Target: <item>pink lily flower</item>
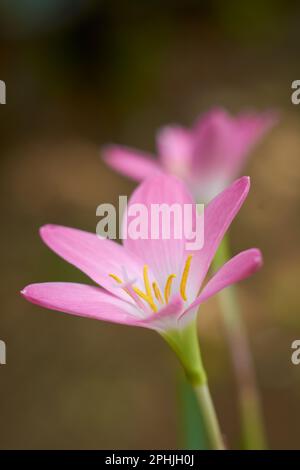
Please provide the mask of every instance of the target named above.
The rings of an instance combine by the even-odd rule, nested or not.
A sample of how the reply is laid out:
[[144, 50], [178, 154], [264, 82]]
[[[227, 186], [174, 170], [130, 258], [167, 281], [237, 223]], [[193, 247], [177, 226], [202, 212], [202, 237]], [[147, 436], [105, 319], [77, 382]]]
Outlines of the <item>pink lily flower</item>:
[[258, 113], [242, 113], [234, 117], [221, 108], [214, 108], [199, 118], [191, 129], [186, 128], [176, 125], [164, 127], [158, 132], [157, 141], [158, 159], [149, 154], [133, 149], [116, 145], [110, 145], [103, 148], [103, 158], [109, 166], [123, 174], [137, 181], [141, 181], [150, 176], [162, 171], [179, 176], [185, 181], [197, 200], [203, 202], [207, 202], [224, 189], [239, 175], [251, 150], [277, 121], [277, 116], [272, 112]]
[[[29, 301], [46, 308], [71, 314], [116, 323], [153, 329], [160, 333], [174, 349], [188, 373], [197, 381], [199, 377], [193, 368], [196, 366], [186, 352], [187, 345], [185, 333], [190, 324], [194, 324], [199, 305], [222, 289], [247, 277], [259, 269], [262, 264], [262, 257], [260, 251], [254, 248], [242, 252], [232, 258], [204, 285], [204, 280], [217, 249], [225, 233], [249, 192], [250, 181], [247, 176], [236, 181], [208, 204], [200, 217], [204, 217], [204, 244], [201, 249], [193, 251], [187, 250], [185, 238], [151, 239], [149, 230], [149, 239], [125, 239], [123, 246], [111, 240], [100, 238], [95, 234], [71, 228], [53, 225], [43, 226], [40, 231], [41, 237], [45, 244], [61, 257], [81, 270], [101, 287], [68, 282], [51, 282], [27, 285], [20, 293]], [[145, 181], [136, 189], [131, 198], [129, 204], [143, 203], [149, 209], [151, 204], [194, 204], [193, 199], [182, 181], [175, 177], [162, 174]]]

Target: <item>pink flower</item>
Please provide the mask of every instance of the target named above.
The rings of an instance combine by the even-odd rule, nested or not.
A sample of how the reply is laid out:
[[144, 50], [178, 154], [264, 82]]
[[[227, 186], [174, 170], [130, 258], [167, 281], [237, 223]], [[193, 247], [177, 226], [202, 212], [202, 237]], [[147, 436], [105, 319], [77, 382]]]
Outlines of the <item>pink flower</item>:
[[[243, 177], [235, 182], [212, 201], [204, 210], [204, 245], [202, 249], [188, 252], [184, 239], [126, 239], [123, 246], [113, 241], [99, 237], [95, 234], [61, 226], [49, 225], [43, 226], [40, 231], [41, 237], [48, 247], [89, 276], [94, 282], [102, 287], [66, 282], [53, 282], [27, 285], [21, 293], [29, 302], [51, 309], [90, 318], [128, 325], [144, 327], [156, 330], [163, 335], [169, 331], [180, 330], [195, 318], [197, 307], [220, 290], [251, 275], [262, 265], [262, 259], [260, 251], [254, 248], [241, 252], [229, 261], [203, 286], [206, 275], [219, 244], [246, 197], [250, 186], [249, 178]], [[154, 203], [177, 204], [194, 204], [193, 200], [182, 182], [173, 176], [160, 175], [141, 184], [133, 194], [129, 204], [143, 203], [147, 207]]]
[[276, 122], [277, 118], [274, 113], [242, 113], [233, 118], [224, 110], [216, 107], [198, 119], [193, 127], [189, 129], [175, 125], [166, 127], [160, 130], [157, 137], [157, 144], [159, 160], [148, 154], [132, 149], [115, 145], [106, 146], [103, 150], [104, 161], [114, 169], [135, 180], [141, 181], [151, 175], [164, 171], [178, 176], [184, 179], [198, 201], [207, 202], [224, 189], [239, 175], [249, 153], [255, 145]]

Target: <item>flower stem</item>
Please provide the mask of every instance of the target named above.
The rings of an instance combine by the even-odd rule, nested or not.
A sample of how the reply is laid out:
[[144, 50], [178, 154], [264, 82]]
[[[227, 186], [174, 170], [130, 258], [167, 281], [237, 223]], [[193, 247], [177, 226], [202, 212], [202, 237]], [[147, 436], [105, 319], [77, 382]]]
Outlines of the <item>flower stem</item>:
[[202, 416], [199, 407], [198, 402], [194, 388], [186, 379], [187, 378], [181, 373], [178, 378], [178, 394], [180, 414], [180, 440], [179, 447], [188, 450], [204, 450], [208, 448], [208, 441], [204, 427]]
[[[262, 412], [260, 395], [257, 387], [256, 376], [246, 330], [240, 310], [234, 285], [225, 289], [218, 294], [222, 315], [235, 374], [238, 390], [239, 411], [241, 421], [243, 445], [245, 449], [266, 449], [266, 440]], [[225, 237], [222, 242], [216, 255], [213, 264], [214, 268], [218, 269], [222, 265], [230, 259], [230, 251], [228, 237]]]
[[161, 334], [177, 355], [184, 369], [187, 380], [194, 390], [198, 404], [202, 423], [209, 449], [216, 450], [221, 450], [225, 449], [213, 403], [210, 394], [207, 382], [207, 377], [203, 365], [198, 340], [196, 319], [181, 330], [172, 330]]
[[218, 421], [213, 403], [207, 383], [201, 384], [203, 385], [194, 386], [194, 390], [196, 395], [201, 412], [202, 417], [207, 436], [208, 441], [211, 449], [216, 450], [225, 450], [223, 439], [221, 434]]

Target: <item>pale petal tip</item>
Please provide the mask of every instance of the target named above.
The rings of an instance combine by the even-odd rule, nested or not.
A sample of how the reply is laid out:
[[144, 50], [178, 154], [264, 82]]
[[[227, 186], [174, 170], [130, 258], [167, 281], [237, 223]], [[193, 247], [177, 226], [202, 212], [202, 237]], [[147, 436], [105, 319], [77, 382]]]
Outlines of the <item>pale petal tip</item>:
[[40, 227], [41, 232], [42, 231], [46, 230], [47, 229], [52, 229], [56, 227], [56, 225], [54, 224], [46, 224]]
[[236, 187], [239, 187], [243, 189], [243, 192], [246, 192], [247, 195], [250, 189], [251, 184], [251, 180], [250, 176], [242, 176], [233, 183]]
[[254, 273], [260, 269], [263, 265], [263, 256], [261, 251], [257, 248], [253, 248], [249, 249], [249, 255], [251, 252], [251, 258], [252, 272]]
[[45, 235], [47, 235], [50, 231], [54, 231], [58, 226], [54, 224], [45, 224], [39, 228], [39, 233], [42, 239], [44, 240]]
[[21, 296], [26, 298], [28, 294], [27, 287], [24, 287], [20, 292], [20, 294]]
[[36, 284], [30, 284], [26, 286], [20, 291], [20, 295], [25, 298], [25, 299], [30, 300], [33, 292], [34, 290], [34, 285]]
[[255, 252], [254, 261], [257, 267], [258, 270], [261, 266], [262, 268], [263, 262], [263, 256], [260, 250], [259, 249], [255, 249]]
[[251, 180], [250, 176], [242, 176], [240, 179], [240, 181], [243, 181], [245, 185], [250, 185]]

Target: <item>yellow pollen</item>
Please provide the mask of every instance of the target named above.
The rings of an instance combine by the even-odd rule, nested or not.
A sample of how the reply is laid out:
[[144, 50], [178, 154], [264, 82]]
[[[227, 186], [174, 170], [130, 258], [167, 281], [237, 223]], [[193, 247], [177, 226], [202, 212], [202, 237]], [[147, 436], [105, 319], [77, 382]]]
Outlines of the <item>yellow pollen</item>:
[[[146, 293], [142, 292], [138, 287], [132, 286], [133, 291], [141, 298], [146, 301], [154, 312], [156, 312], [157, 308], [155, 304], [153, 299], [149, 280], [148, 275], [148, 267], [146, 264], [144, 267], [144, 281], [146, 289]], [[123, 282], [119, 277], [113, 274], [109, 274], [110, 277], [115, 280], [118, 284], [122, 284]], [[134, 300], [133, 296], [127, 288], [124, 288], [124, 291]]]
[[172, 282], [173, 280], [176, 276], [175, 274], [170, 274], [172, 275], [169, 275], [168, 279], [167, 279], [164, 291], [164, 295], [166, 303], [168, 303], [169, 298], [171, 291]]
[[[167, 304], [170, 297], [173, 279], [177, 276], [174, 274], [169, 275], [166, 282], [164, 290], [164, 299], [163, 298], [157, 282], [152, 282], [152, 287], [149, 279], [148, 266], [144, 264], [143, 271], [143, 277], [145, 289], [145, 293], [137, 287], [133, 286], [131, 292], [128, 288], [124, 287], [124, 291], [134, 300], [137, 301], [137, 298], [134, 299], [134, 296], [132, 290], [143, 300], [147, 302], [151, 309], [156, 313], [158, 309], [153, 298], [152, 288], [156, 299], [160, 304], [164, 304], [164, 300]], [[180, 293], [183, 300], [185, 301], [187, 300], [186, 291], [186, 287], [191, 264], [192, 257], [191, 255], [187, 257], [180, 284]], [[123, 282], [119, 277], [113, 274], [109, 274], [110, 277], [115, 280], [118, 284], [122, 284]]]
[[114, 279], [117, 283], [122, 284], [122, 280], [117, 276], [113, 274], [109, 274], [110, 277]]
[[149, 279], [148, 270], [149, 269], [147, 265], [145, 265], [143, 269], [143, 274], [145, 289], [146, 289], [147, 301], [152, 309], [156, 312], [157, 310], [157, 308], [154, 302], [152, 293], [151, 286]]
[[[123, 282], [119, 277], [113, 274], [109, 274], [109, 276], [115, 280], [118, 284], [122, 284]], [[135, 300], [133, 295], [132, 294], [129, 289], [125, 288], [123, 288], [124, 291], [134, 300]]]
[[139, 288], [133, 286], [133, 289], [136, 294], [148, 303], [151, 308], [154, 312], [157, 312], [157, 307], [154, 302], [152, 295], [152, 293], [150, 297], [147, 293], [142, 292]]
[[163, 300], [160, 290], [156, 282], [153, 282], [152, 285], [155, 296], [158, 301], [162, 304], [164, 303]]
[[187, 259], [185, 265], [180, 285], [180, 292], [183, 299], [185, 301], [187, 300], [186, 293], [186, 286], [190, 268], [192, 258], [191, 254]]

